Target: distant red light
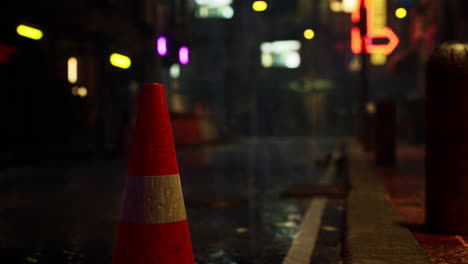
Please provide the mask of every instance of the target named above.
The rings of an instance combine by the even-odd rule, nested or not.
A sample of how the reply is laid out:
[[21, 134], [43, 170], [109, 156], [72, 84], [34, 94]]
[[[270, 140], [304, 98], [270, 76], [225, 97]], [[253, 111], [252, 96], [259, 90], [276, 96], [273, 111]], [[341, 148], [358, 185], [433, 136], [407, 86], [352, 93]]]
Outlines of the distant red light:
[[9, 57], [5, 55], [0, 53], [0, 63], [4, 63], [5, 64], [9, 63]]
[[336, 43], [335, 43], [334, 47], [336, 51], [340, 54], [342, 54], [345, 50], [345, 46], [343, 42], [338, 42]]
[[0, 63], [9, 63], [11, 56], [15, 54], [17, 49], [14, 47], [0, 44]]

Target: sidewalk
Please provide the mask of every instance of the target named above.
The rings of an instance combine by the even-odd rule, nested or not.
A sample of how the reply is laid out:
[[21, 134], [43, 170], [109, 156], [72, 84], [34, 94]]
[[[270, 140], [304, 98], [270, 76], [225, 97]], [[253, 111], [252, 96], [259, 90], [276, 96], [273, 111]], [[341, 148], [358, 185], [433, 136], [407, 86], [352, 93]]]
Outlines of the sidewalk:
[[353, 140], [349, 140], [346, 145], [345, 151], [347, 162], [347, 170], [349, 186], [347, 198], [345, 247], [344, 254], [346, 264], [431, 264], [430, 260], [426, 253], [406, 226], [402, 217], [393, 207], [385, 187], [377, 176], [375, 168], [358, 143]]
[[[412, 232], [434, 264], [441, 264], [445, 263], [449, 264], [468, 263], [468, 236], [432, 234], [425, 230], [424, 226], [425, 220], [425, 197], [424, 146], [399, 146], [397, 152], [397, 166], [394, 168], [377, 168], [376, 173], [385, 185], [392, 204], [404, 219], [405, 223]], [[368, 156], [372, 161], [372, 156]]]

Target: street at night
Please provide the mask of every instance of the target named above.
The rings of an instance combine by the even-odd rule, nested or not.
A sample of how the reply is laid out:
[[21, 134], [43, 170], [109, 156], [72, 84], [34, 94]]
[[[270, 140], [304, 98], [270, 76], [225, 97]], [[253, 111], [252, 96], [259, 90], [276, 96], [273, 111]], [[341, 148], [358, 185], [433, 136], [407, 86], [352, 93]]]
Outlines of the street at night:
[[421, 264], [468, 264], [468, 35], [468, 0], [41, 0], [3, 0], [0, 13], [0, 264]]

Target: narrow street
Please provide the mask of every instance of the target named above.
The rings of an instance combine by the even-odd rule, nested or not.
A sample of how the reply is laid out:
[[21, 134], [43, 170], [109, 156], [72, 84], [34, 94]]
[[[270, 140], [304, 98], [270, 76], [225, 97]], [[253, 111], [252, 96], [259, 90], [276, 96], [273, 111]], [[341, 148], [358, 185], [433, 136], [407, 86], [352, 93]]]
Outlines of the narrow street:
[[[282, 138], [267, 137], [263, 138], [241, 138], [229, 144], [187, 148], [178, 148], [178, 160], [196, 262], [200, 264], [217, 263], [282, 263], [289, 251], [311, 202], [307, 197], [285, 197], [280, 194], [295, 185], [309, 185], [332, 186], [344, 184], [344, 176], [335, 170], [333, 174], [327, 173], [326, 157], [340, 146], [341, 140], [332, 138], [322, 139], [300, 138], [296, 137]], [[118, 220], [127, 163], [125, 158], [93, 160], [83, 159], [66, 161], [48, 160], [29, 165], [16, 165], [0, 172], [0, 180], [3, 184], [0, 196], [0, 263], [110, 263], [116, 225]], [[341, 200], [316, 199], [324, 202], [320, 212], [310, 212], [311, 217], [323, 216], [318, 218], [321, 229], [316, 228], [318, 239], [312, 256], [321, 263], [338, 263], [341, 254], [340, 247], [343, 204]]]

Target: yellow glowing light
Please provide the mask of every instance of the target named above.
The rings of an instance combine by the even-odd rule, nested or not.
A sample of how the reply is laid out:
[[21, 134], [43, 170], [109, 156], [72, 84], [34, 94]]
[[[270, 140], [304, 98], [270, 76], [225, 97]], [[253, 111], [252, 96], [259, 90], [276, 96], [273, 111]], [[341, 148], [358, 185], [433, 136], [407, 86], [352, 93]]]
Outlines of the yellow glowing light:
[[354, 0], [343, 0], [342, 4], [342, 8], [344, 12], [349, 13], [350, 13], [357, 8], [358, 1]]
[[265, 11], [268, 7], [268, 6], [267, 2], [263, 1], [255, 1], [252, 5], [253, 10], [259, 12]]
[[78, 87], [77, 93], [81, 98], [85, 98], [86, 97], [88, 92], [86, 87], [80, 87], [79, 89]]
[[272, 67], [273, 63], [274, 63], [274, 59], [271, 53], [262, 53], [261, 58], [261, 62], [263, 67], [267, 68]]
[[68, 80], [71, 84], [75, 84], [77, 82], [78, 76], [78, 62], [76, 58], [74, 57], [70, 57], [68, 60]]
[[374, 32], [379, 32], [384, 29], [387, 25], [387, 0], [375, 0], [371, 1], [367, 1], [369, 5], [373, 10], [369, 12], [369, 15], [374, 15], [371, 19], [372, 22], [373, 20], [374, 25], [371, 25], [372, 29], [376, 31]]
[[43, 37], [43, 33], [41, 30], [31, 27], [24, 25], [19, 25], [17, 28], [17, 33], [21, 36], [32, 39], [37, 40], [41, 39]]
[[407, 10], [404, 8], [398, 8], [395, 12], [395, 16], [400, 19], [402, 19], [406, 17], [407, 15]]
[[381, 66], [386, 64], [387, 60], [387, 56], [385, 54], [381, 54], [375, 53], [376, 54], [371, 54], [370, 59], [372, 65]]
[[342, 12], [343, 10], [343, 6], [341, 2], [335, 1], [331, 1], [330, 4], [330, 10], [334, 12]]
[[113, 66], [118, 67], [123, 69], [127, 69], [131, 66], [131, 62], [130, 58], [124, 55], [116, 53], [113, 53], [110, 57], [110, 61]]
[[315, 36], [315, 32], [311, 29], [306, 29], [304, 32], [304, 38], [309, 39], [313, 39]]

